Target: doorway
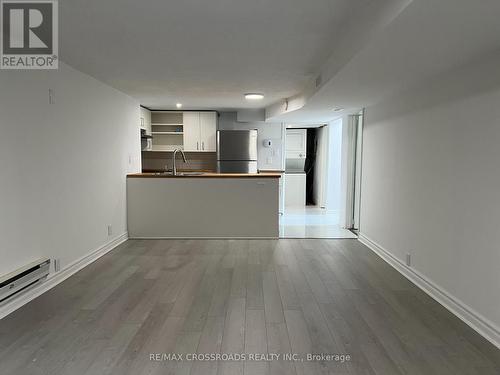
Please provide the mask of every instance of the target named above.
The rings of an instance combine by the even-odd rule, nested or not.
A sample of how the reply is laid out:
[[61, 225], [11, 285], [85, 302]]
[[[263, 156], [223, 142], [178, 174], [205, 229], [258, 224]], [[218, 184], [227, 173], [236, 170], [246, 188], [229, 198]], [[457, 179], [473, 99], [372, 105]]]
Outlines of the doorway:
[[283, 214], [280, 219], [280, 237], [285, 238], [356, 238], [355, 234], [342, 226], [343, 214], [338, 208], [340, 204], [340, 196], [342, 180], [342, 121], [341, 123], [300, 125], [287, 125], [285, 137], [285, 170], [283, 186], [284, 204]]

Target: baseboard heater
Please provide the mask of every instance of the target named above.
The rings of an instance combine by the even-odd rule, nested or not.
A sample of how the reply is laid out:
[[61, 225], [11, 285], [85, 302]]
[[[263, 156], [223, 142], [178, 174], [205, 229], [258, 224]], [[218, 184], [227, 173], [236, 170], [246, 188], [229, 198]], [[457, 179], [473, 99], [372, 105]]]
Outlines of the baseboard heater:
[[40, 282], [47, 277], [50, 271], [50, 260], [45, 258], [29, 264], [19, 269], [0, 278], [0, 303], [4, 302], [8, 299], [28, 288], [36, 283]]

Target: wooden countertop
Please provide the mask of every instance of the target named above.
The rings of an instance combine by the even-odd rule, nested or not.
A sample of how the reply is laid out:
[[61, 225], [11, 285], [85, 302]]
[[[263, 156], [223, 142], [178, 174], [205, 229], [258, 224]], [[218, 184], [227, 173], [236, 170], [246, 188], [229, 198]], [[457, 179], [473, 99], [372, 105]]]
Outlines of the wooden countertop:
[[199, 172], [202, 174], [190, 175], [188, 171], [186, 175], [179, 174], [175, 176], [168, 174], [144, 173], [128, 174], [126, 178], [281, 178], [281, 173], [268, 172], [254, 173], [250, 174], [240, 173], [226, 173], [204, 172]]

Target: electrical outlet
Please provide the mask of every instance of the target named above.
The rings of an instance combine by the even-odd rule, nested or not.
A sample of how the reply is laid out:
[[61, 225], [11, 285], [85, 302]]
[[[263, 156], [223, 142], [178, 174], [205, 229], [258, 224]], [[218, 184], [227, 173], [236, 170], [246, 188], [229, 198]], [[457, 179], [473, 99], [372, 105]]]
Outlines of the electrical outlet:
[[271, 157], [267, 157], [267, 161], [266, 159], [267, 164], [272, 164], [273, 160], [273, 158]]
[[411, 267], [411, 255], [412, 254], [408, 253], [406, 255], [406, 265], [409, 267]]
[[110, 237], [113, 233], [112, 225], [108, 225], [107, 228], [108, 237], [109, 235]]
[[61, 263], [59, 258], [55, 258], [57, 259], [53, 259], [54, 271], [55, 272], [59, 272], [61, 268]]

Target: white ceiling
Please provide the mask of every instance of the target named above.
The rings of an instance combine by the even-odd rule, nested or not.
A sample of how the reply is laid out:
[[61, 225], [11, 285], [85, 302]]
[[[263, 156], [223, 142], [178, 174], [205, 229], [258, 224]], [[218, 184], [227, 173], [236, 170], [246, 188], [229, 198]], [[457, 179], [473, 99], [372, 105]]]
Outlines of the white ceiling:
[[[500, 1], [439, 0], [185, 0], [176, 2], [163, 0], [66, 0], [60, 2], [61, 60], [138, 99], [140, 103], [153, 108], [174, 109], [177, 102], [183, 103], [185, 109], [217, 109], [266, 108], [266, 121], [320, 123], [376, 103], [453, 68], [469, 62], [500, 48]], [[264, 92], [264, 101], [246, 101], [243, 97], [244, 92]], [[316, 77], [321, 77], [321, 85], [315, 86]], [[332, 112], [337, 107], [346, 108], [341, 112]]]
[[302, 100], [302, 105], [294, 111], [278, 111], [267, 117], [269, 121], [305, 121], [326, 122], [342, 114], [333, 112], [333, 108], [345, 108], [344, 113], [375, 104], [421, 84], [453, 69], [487, 57], [493, 52], [500, 49], [500, 0], [483, 0], [479, 2], [467, 0], [414, 0], [355, 54], [349, 62], [336, 71], [325, 84]]
[[[60, 19], [61, 59], [78, 69], [136, 98], [144, 105], [156, 108], [175, 108], [175, 103], [182, 102], [185, 108], [204, 109], [208, 108], [223, 109], [264, 107], [283, 98], [298, 94], [313, 80], [321, 66], [332, 53], [348, 23], [363, 9], [389, 0], [187, 0], [177, 1], [155, 0], [60, 0]], [[246, 92], [263, 92], [266, 99], [256, 102], [245, 101], [242, 95]]]

